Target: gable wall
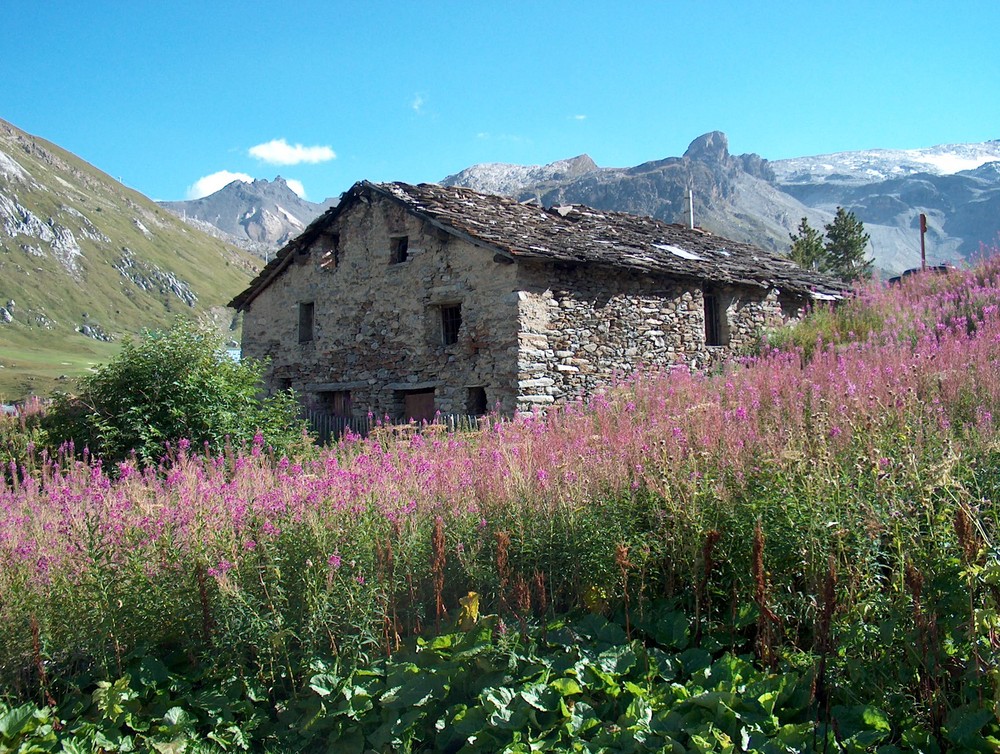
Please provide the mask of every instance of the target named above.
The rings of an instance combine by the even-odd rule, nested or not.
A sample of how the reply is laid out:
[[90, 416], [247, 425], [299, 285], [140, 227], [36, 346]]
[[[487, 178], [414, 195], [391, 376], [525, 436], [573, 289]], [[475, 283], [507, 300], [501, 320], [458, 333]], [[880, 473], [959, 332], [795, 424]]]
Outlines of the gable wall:
[[641, 366], [663, 367], [679, 364], [705, 369], [734, 353], [746, 352], [764, 328], [779, 325], [785, 320], [777, 292], [754, 288], [717, 288], [724, 309], [728, 346], [706, 346], [704, 296], [701, 284], [590, 266], [549, 267], [523, 262], [519, 264], [519, 348], [518, 361], [519, 411], [557, 403], [591, 393], [617, 376], [626, 377]]
[[[344, 211], [330, 230], [339, 234], [339, 264], [326, 270], [321, 265], [323, 254], [333, 246], [329, 237], [318, 238], [307, 258], [293, 262], [253, 301], [244, 316], [243, 355], [272, 360], [266, 375], [269, 390], [294, 387], [309, 409], [322, 409], [331, 391], [350, 391], [353, 416], [401, 416], [404, 390], [434, 389], [435, 408], [443, 413], [466, 413], [470, 387], [484, 386], [488, 407], [498, 404], [504, 412], [514, 411], [517, 355], [515, 265], [495, 263], [492, 253], [436, 230], [390, 201], [376, 197], [370, 204], [359, 202]], [[443, 345], [440, 305], [460, 304], [462, 321], [457, 344]], [[299, 302], [315, 302], [313, 341], [298, 343]], [[408, 236], [407, 261], [390, 265], [390, 238]]]

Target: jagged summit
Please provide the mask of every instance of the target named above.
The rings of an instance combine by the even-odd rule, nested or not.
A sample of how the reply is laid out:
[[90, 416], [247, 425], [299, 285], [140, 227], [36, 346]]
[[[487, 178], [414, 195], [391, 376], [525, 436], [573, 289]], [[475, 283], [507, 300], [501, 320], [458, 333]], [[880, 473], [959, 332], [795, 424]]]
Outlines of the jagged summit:
[[236, 179], [211, 195], [190, 201], [160, 202], [162, 206], [195, 225], [208, 223], [224, 233], [234, 242], [264, 255], [283, 245], [303, 231], [308, 224], [325, 210], [336, 204], [336, 200], [328, 200], [323, 203], [314, 203], [303, 199], [293, 191], [284, 178], [279, 175], [272, 180], [256, 179], [250, 183]]
[[684, 158], [721, 163], [729, 158], [728, 143], [728, 137], [721, 131], [712, 131], [693, 140], [683, 155]]

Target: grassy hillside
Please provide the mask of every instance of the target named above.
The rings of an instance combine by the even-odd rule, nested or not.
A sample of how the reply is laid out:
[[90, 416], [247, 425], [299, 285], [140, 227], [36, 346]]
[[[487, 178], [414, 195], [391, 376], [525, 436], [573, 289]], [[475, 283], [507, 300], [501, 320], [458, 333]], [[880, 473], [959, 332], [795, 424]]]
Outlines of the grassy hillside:
[[222, 323], [227, 318], [223, 305], [249, 281], [258, 263], [253, 257], [192, 228], [162, 208], [63, 149], [0, 121], [0, 307], [8, 308], [12, 321], [0, 324], [0, 399], [11, 399], [69, 385], [58, 377], [79, 375], [92, 363], [106, 360], [123, 334], [166, 325], [174, 316], [213, 316]]

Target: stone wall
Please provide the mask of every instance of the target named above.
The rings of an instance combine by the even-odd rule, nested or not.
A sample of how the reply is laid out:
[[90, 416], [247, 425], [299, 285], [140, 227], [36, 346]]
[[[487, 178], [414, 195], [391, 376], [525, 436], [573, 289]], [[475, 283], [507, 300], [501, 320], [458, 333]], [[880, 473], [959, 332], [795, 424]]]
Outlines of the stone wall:
[[777, 292], [756, 288], [709, 288], [718, 303], [723, 346], [706, 344], [705, 288], [696, 281], [670, 281], [636, 273], [589, 266], [556, 266], [524, 263], [519, 263], [519, 346], [518, 361], [519, 411], [561, 402], [589, 393], [617, 376], [627, 376], [640, 367], [660, 367], [681, 364], [704, 369], [752, 346], [763, 329], [781, 324], [794, 306], [783, 311]]
[[[350, 414], [401, 417], [406, 392], [433, 391], [434, 408], [443, 413], [468, 413], [470, 401], [482, 401], [507, 413], [514, 412], [517, 352], [516, 265], [494, 261], [493, 253], [434, 229], [387, 199], [348, 207], [306, 253], [300, 255], [251, 303], [244, 316], [243, 347], [245, 356], [271, 359], [266, 377], [269, 390], [294, 387], [309, 410], [344, 412], [344, 396], [349, 393]], [[459, 306], [461, 322], [455, 343], [444, 343], [441, 308]], [[312, 340], [299, 343], [299, 304], [313, 303]], [[394, 240], [406, 236], [406, 261], [391, 264]]]

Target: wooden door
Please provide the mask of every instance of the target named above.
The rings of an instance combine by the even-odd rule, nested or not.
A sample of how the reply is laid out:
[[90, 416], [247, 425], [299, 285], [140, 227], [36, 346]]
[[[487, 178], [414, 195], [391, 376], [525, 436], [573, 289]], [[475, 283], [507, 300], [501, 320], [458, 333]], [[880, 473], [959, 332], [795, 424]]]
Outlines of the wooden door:
[[431, 422], [435, 418], [434, 389], [409, 392], [404, 395], [404, 418], [409, 420], [411, 419], [420, 422], [424, 421]]

